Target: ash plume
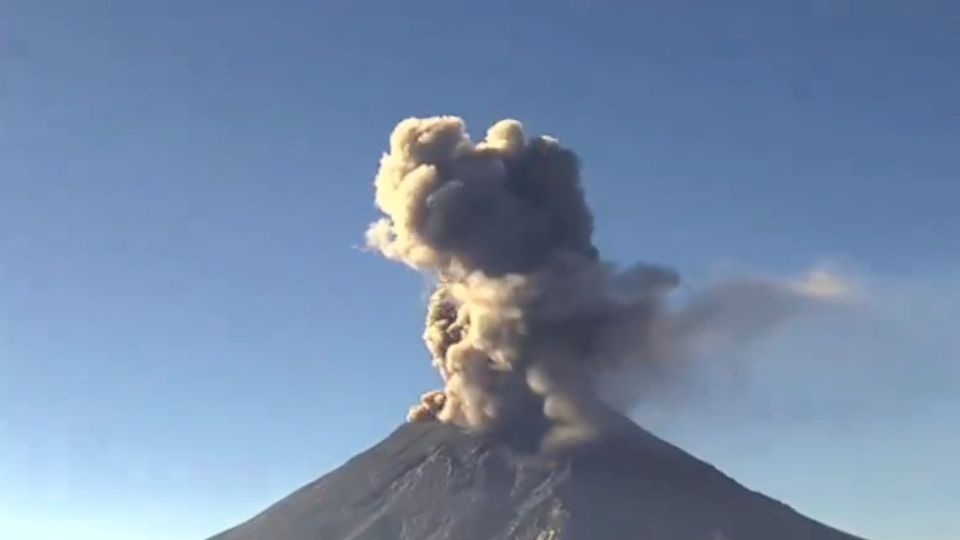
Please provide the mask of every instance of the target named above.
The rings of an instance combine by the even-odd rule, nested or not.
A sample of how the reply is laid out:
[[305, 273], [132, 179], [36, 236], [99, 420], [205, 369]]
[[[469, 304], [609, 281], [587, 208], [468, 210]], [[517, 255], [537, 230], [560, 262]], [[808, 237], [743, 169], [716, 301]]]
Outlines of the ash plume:
[[424, 341], [444, 384], [442, 389], [425, 394], [409, 413], [409, 421], [437, 420], [480, 431], [497, 430], [519, 418], [546, 426], [542, 444], [586, 440], [604, 430], [608, 408], [626, 410], [642, 399], [647, 390], [693, 357], [715, 347], [739, 345], [769, 331], [805, 303], [845, 294], [843, 285], [824, 273], [814, 273], [804, 282], [784, 283], [747, 277], [718, 283], [674, 309], [666, 306], [667, 297], [680, 283], [676, 272], [665, 266], [643, 263], [621, 270], [602, 260], [592, 241], [593, 220], [584, 198], [577, 155], [550, 137], [527, 138], [519, 121], [505, 120], [493, 124], [482, 141], [472, 142], [461, 118], [446, 116], [403, 120], [395, 127], [375, 181], [377, 207], [385, 214], [367, 230], [367, 244], [391, 259], [433, 276], [435, 285], [428, 304]]

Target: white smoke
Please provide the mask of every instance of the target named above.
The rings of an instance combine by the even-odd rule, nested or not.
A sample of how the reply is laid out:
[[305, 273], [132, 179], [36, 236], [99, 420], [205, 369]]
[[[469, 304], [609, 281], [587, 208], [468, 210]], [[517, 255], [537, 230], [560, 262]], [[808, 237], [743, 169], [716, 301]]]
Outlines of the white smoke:
[[592, 242], [593, 222], [582, 191], [577, 157], [552, 137], [526, 138], [520, 123], [509, 119], [493, 124], [483, 141], [472, 142], [458, 117], [407, 118], [395, 127], [375, 181], [377, 206], [385, 215], [367, 230], [367, 244], [389, 258], [433, 275], [436, 285], [429, 303], [424, 337], [434, 365], [444, 381], [444, 389], [428, 393], [409, 412], [410, 421], [435, 419], [479, 430], [497, 429], [518, 418], [542, 424], [546, 438], [583, 439], [601, 430], [606, 407], [625, 409], [642, 399], [647, 388], [705, 349], [742, 344], [768, 332], [806, 303], [846, 295], [846, 285], [827, 272], [818, 271], [794, 283], [745, 278], [722, 282], [691, 298], [681, 309], [666, 309], [665, 298], [680, 282], [675, 272], [659, 265], [638, 264], [622, 272], [601, 260]]

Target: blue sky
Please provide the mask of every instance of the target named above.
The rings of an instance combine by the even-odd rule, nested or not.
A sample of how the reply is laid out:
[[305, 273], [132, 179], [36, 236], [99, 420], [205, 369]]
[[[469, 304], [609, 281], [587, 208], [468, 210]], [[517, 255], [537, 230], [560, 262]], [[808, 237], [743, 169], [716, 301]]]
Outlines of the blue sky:
[[749, 378], [732, 383], [719, 376], [678, 402], [647, 405], [635, 413], [643, 423], [742, 481], [826, 522], [878, 540], [960, 539], [958, 454], [960, 275], [960, 10], [954, 2], [834, 1], [687, 3], [659, 0], [616, 9], [579, 2], [407, 2], [6, 0], [0, 3], [0, 538], [15, 540], [175, 540], [204, 537], [249, 516], [389, 433], [419, 393], [438, 384], [419, 339], [426, 285], [423, 278], [357, 248], [374, 213], [371, 180], [393, 124], [408, 115], [462, 115], [477, 134], [501, 117], [517, 117], [533, 132], [553, 134], [582, 154], [587, 195], [597, 216], [597, 242], [607, 258], [626, 263], [640, 259], [673, 264], [694, 284], [729, 266], [788, 276], [825, 263], [845, 274], [862, 293], [856, 307], [807, 319], [751, 350]]

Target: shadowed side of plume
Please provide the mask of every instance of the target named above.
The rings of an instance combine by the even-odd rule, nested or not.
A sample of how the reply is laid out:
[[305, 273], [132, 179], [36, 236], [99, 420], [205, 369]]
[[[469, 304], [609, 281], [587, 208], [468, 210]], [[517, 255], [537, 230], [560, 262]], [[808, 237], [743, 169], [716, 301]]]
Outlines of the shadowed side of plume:
[[338, 469], [289, 495], [252, 519], [210, 540], [548, 540], [699, 540], [857, 540], [853, 537], [804, 517], [783, 504], [746, 489], [713, 468], [632, 424], [607, 437], [576, 448], [574, 453], [554, 457], [530, 453], [497, 440], [469, 435], [452, 426], [435, 422], [404, 425], [379, 444], [352, 459]]

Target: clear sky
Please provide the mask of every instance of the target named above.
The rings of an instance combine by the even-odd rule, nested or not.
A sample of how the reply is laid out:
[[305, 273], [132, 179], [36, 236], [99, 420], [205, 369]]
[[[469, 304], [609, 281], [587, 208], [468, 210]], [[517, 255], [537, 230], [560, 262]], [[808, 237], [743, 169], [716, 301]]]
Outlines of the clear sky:
[[878, 1], [628, 2], [544, 1], [432, 2], [0, 0], [0, 538], [7, 540], [197, 540], [246, 518], [384, 436], [401, 421], [408, 405], [438, 382], [420, 342], [425, 283], [422, 277], [357, 248], [374, 213], [371, 180], [393, 123], [409, 115], [458, 114], [480, 135], [492, 120], [516, 116], [533, 132], [553, 134], [580, 153], [602, 253], [615, 261], [651, 260], [675, 265], [694, 285], [728, 266], [787, 276], [824, 263], [847, 275], [861, 292], [856, 307], [807, 319], [756, 347], [744, 378], [705, 377], [704, 387], [668, 404], [650, 404], [635, 412], [644, 424], [742, 481], [828, 523], [880, 540], [960, 540], [960, 429], [960, 337], [960, 5], [951, 1]]

